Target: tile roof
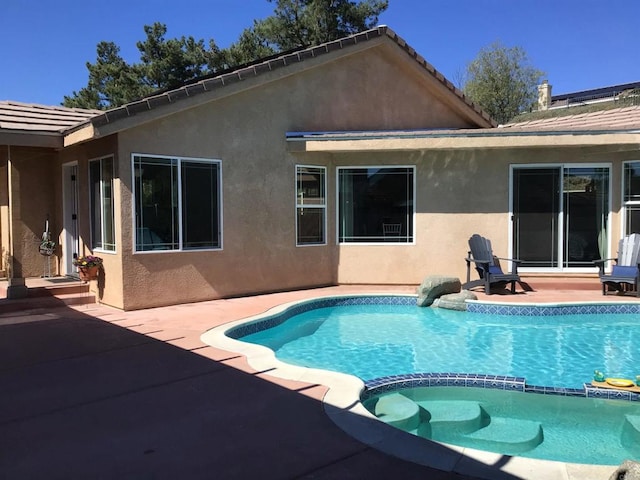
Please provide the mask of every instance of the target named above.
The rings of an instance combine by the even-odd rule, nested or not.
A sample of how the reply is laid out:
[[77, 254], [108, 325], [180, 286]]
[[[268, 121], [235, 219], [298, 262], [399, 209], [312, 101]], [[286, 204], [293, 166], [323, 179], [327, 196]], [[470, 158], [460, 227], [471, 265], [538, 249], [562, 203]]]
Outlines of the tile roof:
[[0, 101], [0, 130], [30, 133], [57, 133], [62, 134], [65, 130], [89, 119], [101, 113], [103, 111], [72, 108], [68, 108], [59, 106], [48, 106], [10, 101]]
[[189, 98], [199, 94], [222, 88], [279, 69], [330, 53], [334, 51], [340, 50], [382, 37], [388, 37], [398, 45], [428, 73], [453, 95], [455, 95], [469, 111], [488, 127], [498, 125], [478, 105], [469, 100], [461, 90], [457, 88], [411, 47], [389, 27], [383, 25], [366, 31], [323, 44], [296, 51], [287, 52], [232, 69], [213, 76], [209, 76], [187, 82], [179, 88], [168, 91], [160, 92], [137, 101], [106, 111], [91, 119], [92, 126], [99, 127], [126, 118]]
[[632, 106], [630, 107], [618, 108], [574, 115], [560, 116], [509, 124], [499, 127], [502, 129], [528, 131], [619, 131], [640, 130], [640, 106]]

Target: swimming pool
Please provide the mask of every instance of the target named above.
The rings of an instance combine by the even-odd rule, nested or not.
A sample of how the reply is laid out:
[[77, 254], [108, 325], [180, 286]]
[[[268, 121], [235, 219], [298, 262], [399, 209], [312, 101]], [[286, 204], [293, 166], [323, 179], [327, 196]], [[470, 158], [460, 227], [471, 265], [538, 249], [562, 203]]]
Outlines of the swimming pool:
[[593, 306], [587, 307], [588, 314], [548, 315], [537, 316], [462, 312], [440, 309], [416, 307], [410, 297], [403, 303], [390, 304], [378, 299], [378, 303], [356, 302], [350, 304], [345, 301], [332, 305], [316, 305], [299, 312], [290, 312], [286, 319], [279, 318], [235, 329], [227, 333], [231, 337], [266, 346], [274, 351], [278, 359], [296, 365], [353, 374], [366, 381], [388, 376], [428, 372], [441, 372], [523, 377], [529, 387], [582, 389], [585, 382], [591, 382], [595, 368], [611, 377], [633, 377], [640, 372], [640, 348], [635, 348], [640, 339], [640, 324], [637, 313], [597, 313]]
[[[630, 376], [637, 359], [633, 354], [632, 339], [639, 338], [633, 320], [640, 311], [639, 304], [608, 304], [560, 305], [539, 307], [528, 305], [469, 305], [481, 314], [472, 315], [451, 311], [415, 307], [415, 296], [359, 296], [355, 297], [334, 297], [298, 303], [251, 321], [237, 322], [230, 328], [222, 328], [210, 337], [238, 339], [243, 343], [231, 343], [235, 352], [247, 353], [258, 365], [272, 365], [263, 350], [263, 345], [285, 362], [277, 370], [288, 370], [285, 365], [299, 365], [310, 374], [296, 374], [284, 378], [313, 378], [333, 385], [328, 392], [343, 390], [331, 399], [342, 398], [340, 410], [326, 412], [340, 425], [344, 420], [343, 411], [366, 411], [362, 405], [348, 402], [361, 393], [361, 401], [366, 402], [374, 396], [420, 386], [477, 386], [489, 389], [515, 389], [521, 392], [551, 393], [569, 413], [573, 407], [563, 400], [589, 400], [556, 397], [562, 395], [601, 398], [608, 407], [623, 404], [632, 409], [640, 408], [640, 403], [611, 401], [606, 399], [640, 400], [640, 395], [626, 391], [606, 390], [583, 384], [592, 378], [594, 365], [611, 375]], [[515, 362], [517, 366], [534, 363], [538, 368], [525, 371], [541, 385], [525, 384], [525, 378], [486, 374], [451, 373], [452, 369], [444, 362], [438, 369], [418, 362], [422, 357], [414, 342], [425, 337], [436, 338], [430, 350], [457, 345], [448, 355], [438, 355], [456, 361], [463, 355], [472, 361], [462, 366], [466, 371], [479, 371], [476, 367], [489, 350], [497, 350], [503, 360], [517, 358], [518, 348], [541, 352], [546, 359], [542, 369], [541, 360], [527, 354], [528, 362]], [[379, 440], [375, 443], [384, 450], [410, 460], [431, 465], [447, 470], [459, 468], [447, 463], [453, 459], [448, 451], [441, 451], [429, 460], [424, 457], [424, 447], [399, 448], [396, 440]], [[555, 380], [536, 375], [541, 371], [552, 371], [548, 365], [571, 365], [565, 359], [580, 350], [576, 366], [581, 373], [568, 378], [566, 367]], [[365, 382], [365, 390], [353, 383], [345, 391], [343, 380], [334, 381], [321, 373], [327, 369], [360, 376]], [[640, 431], [638, 412], [634, 410], [625, 424], [624, 438], [634, 437], [636, 431]], [[355, 328], [365, 318], [378, 316], [381, 311], [391, 314], [383, 321], [377, 320], [375, 327]], [[531, 342], [533, 337], [523, 338], [518, 334], [535, 324], [544, 341]], [[577, 457], [566, 461], [609, 465], [613, 460], [598, 455], [590, 460]], [[349, 420], [344, 428], [367, 444], [369, 427], [354, 430]], [[484, 339], [485, 348], [461, 355], [467, 348], [469, 338]], [[289, 357], [287, 345], [310, 342], [298, 350], [308, 352], [309, 356]], [[330, 326], [329, 343], [318, 342], [317, 332], [323, 333]], [[493, 360], [482, 365], [509, 368], [514, 362], [498, 362]], [[570, 345], [568, 357], [554, 353], [562, 350], [562, 338]], [[412, 373], [416, 364], [422, 372], [438, 370], [450, 373]], [[486, 325], [498, 328], [499, 336], [483, 330]], [[440, 331], [424, 330], [424, 324], [439, 325]], [[358, 356], [364, 358], [365, 367], [353, 361]], [[585, 355], [584, 350], [596, 352], [595, 358]], [[526, 318], [518, 318], [507, 313], [516, 313]], [[308, 370], [303, 367], [316, 367], [323, 370]], [[618, 349], [630, 350], [621, 356]], [[542, 398], [537, 395], [524, 395], [528, 398]], [[551, 349], [544, 350], [543, 345], [554, 345]], [[627, 451], [624, 457], [635, 456]], [[553, 383], [566, 386], [548, 386]]]

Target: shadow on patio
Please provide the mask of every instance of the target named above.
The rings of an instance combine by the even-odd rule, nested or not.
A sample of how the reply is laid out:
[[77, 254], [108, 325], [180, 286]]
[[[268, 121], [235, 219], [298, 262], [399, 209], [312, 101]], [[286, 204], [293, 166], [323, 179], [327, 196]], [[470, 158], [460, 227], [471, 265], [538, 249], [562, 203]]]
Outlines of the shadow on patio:
[[[0, 447], [0, 477], [7, 478], [208, 478], [233, 479], [257, 478], [272, 479], [309, 478], [321, 479], [376, 478], [464, 479], [468, 477], [436, 470], [401, 460], [373, 449], [348, 436], [326, 416], [322, 404], [308, 393], [319, 386], [304, 386], [294, 391], [211, 359], [113, 324], [73, 308], [58, 308], [43, 311], [9, 313], [0, 316]], [[502, 478], [516, 478], [506, 473]]]

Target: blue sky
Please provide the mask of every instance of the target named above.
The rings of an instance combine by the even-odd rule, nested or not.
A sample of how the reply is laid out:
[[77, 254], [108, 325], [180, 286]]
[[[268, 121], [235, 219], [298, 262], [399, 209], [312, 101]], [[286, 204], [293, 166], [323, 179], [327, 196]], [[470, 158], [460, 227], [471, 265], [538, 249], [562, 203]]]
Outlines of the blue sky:
[[[599, 0], [390, 0], [390, 7], [380, 16], [379, 23], [390, 26], [437, 69], [455, 83], [469, 61], [473, 60], [480, 49], [496, 41], [510, 47], [517, 46], [524, 48], [534, 66], [544, 71], [556, 94], [640, 81], [640, 60], [638, 19], [640, 15], [640, 0]], [[85, 63], [95, 61], [97, 43], [103, 40], [112, 41], [121, 47], [121, 55], [130, 63], [140, 60], [135, 42], [144, 39], [143, 25], [158, 21], [168, 25], [167, 38], [190, 36], [207, 41], [212, 38], [223, 48], [237, 39], [242, 30], [252, 24], [253, 20], [270, 16], [275, 5], [265, 0], [103, 0], [0, 0], [0, 56], [2, 67], [0, 78], [0, 99], [51, 105], [59, 105], [65, 96], [86, 85], [88, 77]]]

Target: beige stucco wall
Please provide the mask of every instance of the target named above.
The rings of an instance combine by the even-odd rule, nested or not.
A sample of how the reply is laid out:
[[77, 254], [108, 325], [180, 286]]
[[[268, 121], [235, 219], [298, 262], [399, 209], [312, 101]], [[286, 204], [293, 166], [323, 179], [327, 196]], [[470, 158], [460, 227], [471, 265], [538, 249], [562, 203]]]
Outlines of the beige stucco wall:
[[[598, 163], [611, 164], [611, 194], [610, 251], [615, 255], [617, 242], [621, 235], [620, 214], [621, 202], [622, 160], [640, 160], [640, 152], [632, 148], [615, 148], [608, 149], [561, 148], [515, 149], [448, 150], [375, 153], [354, 153], [316, 154], [334, 166], [381, 165], [415, 165], [417, 174], [415, 245], [367, 245], [345, 244], [338, 247], [337, 279], [339, 283], [387, 283], [412, 284], [419, 283], [426, 275], [441, 274], [459, 276], [463, 281], [466, 277], [466, 264], [464, 260], [468, 250], [468, 238], [475, 233], [491, 238], [495, 255], [506, 257], [510, 254], [509, 181], [510, 165], [525, 164], [583, 164]], [[335, 168], [331, 168], [331, 183], [335, 198]], [[330, 212], [330, 218], [335, 218], [335, 206]], [[309, 154], [296, 154], [301, 159]]]
[[[365, 152], [299, 151], [287, 144], [285, 133], [291, 131], [351, 131], [474, 127], [456, 104], [410, 57], [392, 50], [398, 46], [383, 43], [347, 56], [341, 51], [331, 62], [311, 60], [242, 84], [238, 84], [207, 94], [120, 121], [128, 128], [116, 131], [117, 122], [103, 128], [114, 135], [63, 150], [57, 163], [79, 161], [80, 195], [81, 241], [89, 246], [87, 159], [115, 154], [117, 252], [100, 254], [104, 259], [104, 276], [93, 286], [102, 302], [127, 310], [255, 293], [342, 283], [418, 284], [428, 273], [464, 276], [467, 239], [477, 232], [492, 239], [495, 252], [503, 257], [509, 253], [509, 165], [516, 163], [573, 163], [612, 162], [612, 243], [619, 234], [620, 184], [621, 160], [638, 157], [627, 148], [623, 153], [612, 152], [620, 147], [595, 146], [590, 148], [553, 146], [510, 148], [508, 141], [496, 148], [468, 145], [463, 148], [406, 148]], [[155, 252], [134, 253], [131, 157], [133, 153], [215, 159], [222, 161], [223, 249], [213, 251]], [[336, 245], [336, 166], [415, 165], [417, 187], [415, 245]], [[295, 247], [295, 164], [327, 166], [327, 246]]]
[[[1, 271], [10, 262], [14, 271], [7, 273], [13, 277], [38, 277], [44, 274], [44, 259], [38, 252], [47, 217], [50, 217], [50, 228], [55, 239], [55, 228], [56, 200], [54, 192], [54, 183], [56, 152], [48, 148], [4, 146], [0, 155], [0, 180], [2, 184], [0, 191], [0, 213], [2, 220], [1, 244], [3, 261]], [[59, 251], [49, 260], [52, 274], [57, 274]], [[9, 202], [9, 181], [12, 189], [11, 202]], [[13, 258], [11, 262], [7, 261], [11, 254]]]
[[[122, 308], [132, 309], [252, 293], [331, 284], [337, 283], [337, 252], [334, 229], [329, 227], [327, 246], [295, 247], [295, 158], [287, 153], [286, 131], [389, 129], [447, 126], [469, 127], [468, 121], [451, 112], [442, 99], [430, 96], [423, 73], [389, 53], [386, 45], [309, 70], [301, 71], [294, 75], [119, 133], [118, 166], [121, 173], [122, 259], [127, 268], [123, 278], [124, 299]], [[223, 204], [223, 249], [219, 251], [133, 253], [132, 237], [131, 153], [141, 153], [217, 159], [222, 160]]]
[[[62, 165], [77, 162], [78, 168], [78, 228], [80, 248], [78, 254], [81, 256], [91, 254], [99, 256], [103, 259], [103, 268], [98, 280], [90, 282], [90, 289], [102, 303], [123, 309], [122, 268], [122, 229], [118, 227], [121, 220], [119, 204], [119, 198], [120, 184], [117, 153], [117, 136], [113, 135], [102, 139], [68, 148], [60, 152], [57, 159], [57, 168], [54, 180], [58, 205], [56, 216], [56, 223], [58, 230], [58, 243], [62, 243], [64, 221], [63, 216]], [[116, 252], [91, 251], [91, 239], [89, 205], [89, 182], [88, 165], [90, 160], [110, 156], [114, 156], [115, 173], [114, 186], [116, 238]]]

